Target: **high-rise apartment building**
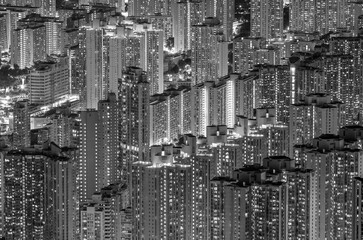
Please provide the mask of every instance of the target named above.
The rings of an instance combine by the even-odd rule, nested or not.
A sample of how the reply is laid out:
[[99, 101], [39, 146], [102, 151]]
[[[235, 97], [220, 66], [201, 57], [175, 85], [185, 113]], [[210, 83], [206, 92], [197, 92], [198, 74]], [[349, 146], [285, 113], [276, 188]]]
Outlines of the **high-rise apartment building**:
[[19, 20], [18, 20], [17, 24], [18, 28], [35, 27], [37, 27], [44, 26], [46, 34], [45, 35], [45, 51], [47, 55], [56, 54], [60, 54], [61, 52], [61, 40], [60, 36], [61, 32], [62, 22], [57, 19], [58, 18], [40, 16], [42, 15], [38, 14], [37, 14], [31, 13], [33, 14], [29, 14], [25, 17]]
[[[5, 225], [4, 207], [5, 201], [4, 197], [5, 197], [4, 192], [4, 186], [5, 188], [4, 181], [4, 175], [3, 173], [1, 178], [0, 176], [0, 190], [1, 196], [4, 196], [0, 201], [0, 237], [5, 237], [4, 225]], [[8, 149], [7, 150], [6, 146], [2, 145], [0, 155], [0, 159], [3, 159], [3, 155], [5, 154]], [[4, 161], [1, 160], [0, 163], [0, 170], [2, 174], [4, 171]]]
[[94, 110], [89, 110], [87, 111], [81, 111], [79, 116], [80, 120], [80, 143], [79, 150], [80, 148], [79, 164], [80, 168], [79, 173], [80, 199], [81, 203], [85, 202], [90, 199], [93, 193], [97, 191], [96, 186], [96, 177], [98, 178], [100, 176], [96, 176], [96, 166], [97, 150], [96, 146], [98, 137], [98, 112]]
[[[118, 181], [120, 179], [120, 175], [119, 150], [119, 135], [118, 131], [119, 123], [119, 108], [118, 103], [116, 99], [116, 94], [110, 93], [107, 99], [99, 101], [98, 106], [98, 123], [97, 128], [96, 151], [96, 161], [95, 165], [96, 169], [96, 188], [97, 192], [100, 189]], [[94, 136], [87, 136], [87, 138], [91, 138]]]
[[209, 124], [210, 120], [209, 112], [210, 108], [209, 99], [210, 101], [210, 94], [211, 90], [214, 85], [214, 82], [209, 81], [204, 83], [199, 84], [192, 87], [191, 99], [192, 111], [192, 133], [197, 136], [201, 135], [206, 137], [206, 129]]
[[98, 102], [98, 111], [94, 110], [82, 111], [79, 113], [80, 125], [79, 133], [80, 143], [80, 175], [79, 179], [81, 187], [81, 202], [85, 202], [90, 199], [93, 193], [98, 191], [102, 188], [118, 181], [121, 176], [119, 158], [119, 136], [118, 132], [119, 128], [119, 112], [117, 100], [114, 94], [109, 94], [109, 98]]
[[150, 1], [141, 0], [131, 0], [129, 4], [128, 11], [128, 15], [131, 16], [140, 16], [154, 14], [150, 12], [149, 11], [149, 4], [155, 3], [154, 2], [156, 1], [151, 1], [149, 2], [153, 2], [151, 3], [148, 2]]
[[191, 105], [192, 107], [191, 112], [192, 116], [191, 123], [191, 130], [193, 134], [206, 136], [207, 125], [226, 125], [230, 128], [233, 128], [236, 122], [236, 115], [240, 113], [243, 100], [241, 94], [240, 95], [241, 89], [240, 78], [238, 74], [231, 74], [222, 78], [218, 78], [216, 82], [210, 81], [198, 84], [192, 87], [191, 94]]
[[239, 72], [243, 74], [251, 73], [255, 65], [265, 64], [272, 65], [278, 65], [285, 64], [283, 60], [289, 57], [290, 47], [284, 45], [285, 42], [272, 42], [272, 45], [268, 45], [265, 39], [259, 37], [255, 38], [249, 37], [238, 37], [233, 39], [233, 64], [234, 72]]
[[[172, 47], [173, 45], [168, 41], [172, 41], [173, 35], [173, 21], [172, 17], [169, 12], [169, 15], [159, 14], [154, 14], [141, 16], [129, 17], [137, 23], [139, 22], [141, 23], [145, 22], [146, 23], [151, 24], [153, 30], [162, 30], [164, 33], [164, 46]], [[177, 6], [177, 2], [169, 2], [174, 5], [168, 11], [175, 8]]]
[[[126, 48], [127, 50], [126, 43], [126, 38], [122, 37], [114, 36], [109, 38], [109, 44], [109, 71], [108, 76], [109, 78], [107, 86], [108, 88], [108, 92], [112, 92], [115, 93], [117, 98], [118, 98], [118, 80], [122, 77], [122, 73], [127, 65], [126, 64]], [[121, 31], [121, 29], [117, 29], [117, 31]]]
[[331, 96], [324, 94], [310, 94], [305, 97], [305, 101], [293, 104], [290, 107], [290, 140], [291, 146], [298, 144], [307, 144], [314, 138], [323, 134], [337, 134], [339, 129], [343, 123], [343, 119], [342, 117], [344, 108], [342, 103], [338, 102], [332, 102]]
[[80, 212], [81, 217], [80, 222], [80, 239], [84, 240], [93, 238], [102, 240], [111, 239], [122, 239], [122, 233], [120, 230], [121, 216], [122, 211], [128, 206], [128, 189], [123, 184], [118, 183], [107, 186], [101, 189], [101, 191], [92, 195], [92, 199], [88, 203], [84, 203], [81, 207]]
[[177, 162], [190, 165], [192, 173], [191, 177], [192, 191], [192, 198], [191, 209], [192, 213], [191, 228], [191, 234], [192, 238], [205, 239], [215, 239], [213, 232], [213, 226], [223, 224], [224, 220], [221, 212], [217, 212], [211, 204], [216, 204], [213, 200], [218, 193], [213, 192], [211, 183], [211, 179], [220, 178], [230, 178], [228, 177], [212, 177], [217, 175], [221, 176], [232, 175], [232, 171], [235, 167], [236, 159], [236, 146], [227, 142], [227, 130], [226, 126], [208, 126], [208, 138], [198, 138], [190, 134], [184, 135], [180, 140], [177, 146], [180, 150], [180, 159], [177, 159]]
[[241, 94], [239, 94], [239, 100], [237, 103], [236, 107], [236, 111], [237, 115], [252, 119], [254, 116], [254, 109], [256, 109], [255, 91], [256, 81], [258, 81], [259, 76], [257, 71], [253, 71], [253, 75], [251, 72], [248, 76], [241, 76], [240, 81], [237, 81], [237, 89], [240, 89]]
[[312, 184], [315, 179], [315, 174], [313, 170], [294, 166], [296, 165], [295, 160], [284, 156], [274, 156], [263, 159], [263, 166], [268, 170], [268, 174], [273, 179], [285, 179], [287, 190], [287, 197], [289, 200], [286, 207], [287, 211], [287, 221], [282, 225], [286, 225], [286, 234], [288, 238], [293, 238], [295, 237], [303, 239], [312, 239], [311, 226], [316, 224], [316, 219], [311, 216], [316, 211], [315, 198], [315, 192], [312, 191]]
[[354, 200], [357, 192], [353, 192], [354, 184], [354, 177], [362, 177], [362, 171], [363, 159], [362, 150], [351, 145], [351, 147], [346, 147], [346, 141], [337, 135], [326, 134], [313, 139], [312, 148], [306, 148], [300, 158], [296, 159], [301, 165], [314, 170], [317, 179], [313, 181], [312, 190], [316, 195], [315, 206], [321, 210], [313, 213], [313, 217], [317, 223], [311, 226], [312, 235], [314, 239], [327, 238], [327, 239], [344, 238], [352, 238], [353, 231], [352, 227], [354, 226], [353, 219], [356, 210], [353, 205]]
[[361, 146], [361, 142], [363, 131], [361, 130], [363, 130], [362, 126], [358, 125], [347, 125], [349, 126], [345, 126], [339, 129], [338, 135], [346, 141], [346, 145], [349, 147], [356, 148], [362, 148]]
[[256, 103], [255, 108], [271, 108], [271, 107], [276, 109], [276, 118], [278, 122], [288, 123], [289, 114], [290, 94], [290, 72], [288, 67], [283, 65], [277, 66], [263, 65], [258, 67], [259, 73], [259, 77], [256, 82], [256, 86], [255, 99]]
[[259, 132], [258, 130], [257, 134], [262, 134], [265, 138], [265, 144], [264, 148], [266, 149], [267, 156], [291, 156], [291, 150], [289, 145], [290, 141], [289, 132], [289, 128], [287, 125], [281, 124], [274, 124], [276, 125], [271, 125], [261, 126]]
[[[78, 57], [79, 57], [79, 48], [78, 44], [75, 46], [70, 46], [66, 49], [64, 50], [67, 54], [68, 58], [69, 72], [69, 84], [70, 94], [76, 94], [81, 97], [81, 87], [84, 83], [83, 82], [83, 76], [84, 72], [82, 71], [78, 71], [80, 68], [80, 64], [79, 66], [80, 61]], [[77, 35], [78, 37], [78, 33], [77, 31]]]
[[191, 239], [195, 238], [202, 239], [210, 239], [211, 222], [210, 213], [210, 193], [211, 195], [209, 183], [211, 176], [210, 172], [211, 168], [211, 162], [212, 158], [210, 154], [206, 153], [207, 154], [195, 154], [189, 158], [192, 173], [191, 178], [192, 197], [191, 202]]
[[61, 57], [56, 60], [52, 62], [41, 62], [37, 64], [30, 74], [29, 77], [30, 103], [38, 105], [49, 105], [67, 97], [70, 92], [69, 76], [69, 72], [68, 57]]
[[215, 102], [212, 110], [213, 114], [213, 120], [212, 124], [217, 125], [221, 125], [225, 124], [229, 128], [233, 128], [236, 121], [236, 115], [238, 115], [240, 110], [241, 101], [242, 101], [240, 93], [241, 91], [240, 78], [238, 74], [231, 74], [223, 78], [219, 79], [219, 82], [215, 85], [214, 90], [214, 95], [213, 97]]
[[242, 116], [238, 116], [237, 122], [234, 129], [234, 143], [239, 145], [237, 156], [239, 156], [239, 161], [235, 163], [237, 167], [243, 167], [244, 164], [252, 164], [257, 163], [261, 165], [263, 158], [270, 156], [291, 156], [292, 150], [290, 146], [289, 127], [276, 121], [276, 116], [275, 109], [257, 109], [254, 119], [248, 119]]
[[35, 0], [34, 3], [35, 3], [34, 6], [37, 7], [38, 7], [37, 12], [41, 15], [47, 17], [57, 17], [56, 14], [57, 14], [56, 7], [56, 0]]
[[[347, 104], [347, 116], [352, 115], [356, 117], [358, 111], [358, 114], [362, 114], [363, 109], [362, 102], [363, 97], [362, 93], [358, 90], [361, 76], [362, 76], [363, 70], [361, 67], [362, 63], [362, 51], [363, 53], [362, 39], [358, 37], [332, 37], [329, 42], [330, 49], [329, 49], [332, 54], [348, 55], [351, 57], [341, 63], [346, 69], [341, 73], [344, 78], [341, 79], [341, 101]], [[347, 124], [351, 124], [353, 123], [348, 116], [348, 120]], [[354, 68], [349, 67], [349, 63], [352, 67]]]
[[62, 111], [62, 110], [54, 115], [50, 116], [51, 122], [48, 126], [49, 130], [49, 140], [54, 143], [61, 147], [77, 147], [79, 144], [79, 127], [78, 114], [70, 112], [69, 108]]
[[14, 106], [14, 110], [13, 139], [13, 149], [17, 149], [30, 146], [30, 121], [29, 102], [25, 100], [24, 101], [20, 101], [16, 102]]
[[286, 65], [257, 65], [256, 70], [252, 71], [250, 75], [241, 79], [240, 86], [242, 92], [241, 97], [242, 99], [238, 113], [251, 119], [253, 116], [254, 109], [265, 108], [275, 108], [275, 115], [278, 122], [287, 124], [289, 120], [290, 90], [291, 89], [290, 82], [290, 68]]
[[330, 94], [334, 100], [340, 101], [344, 103], [345, 107], [343, 115], [344, 117], [343, 123], [347, 125], [357, 123], [359, 114], [361, 110], [361, 103], [359, 90], [359, 78], [356, 78], [354, 72], [359, 70], [356, 69], [354, 63], [354, 57], [351, 55], [329, 55], [324, 58], [324, 69], [326, 80], [326, 92]]
[[191, 235], [190, 239], [210, 239], [211, 221], [210, 215], [211, 207], [210, 209], [211, 199], [210, 185], [211, 173], [211, 164], [214, 156], [208, 152], [200, 152], [199, 146], [197, 146], [197, 137], [191, 134], [187, 134], [182, 136], [176, 148], [180, 148], [180, 156], [176, 160], [178, 163], [190, 165], [191, 169], [191, 205], [190, 209], [191, 213]]
[[205, 2], [206, 8], [206, 17], [213, 17], [218, 18], [221, 24], [221, 28], [223, 29], [223, 33], [226, 38], [229, 42], [232, 38], [233, 34], [233, 22], [235, 18], [235, 1], [233, 0], [209, 0]]
[[292, 0], [290, 4], [290, 14], [291, 24], [290, 26], [291, 30], [296, 31], [310, 32], [311, 33], [317, 31], [322, 34], [326, 34], [330, 31], [334, 31], [351, 26], [353, 21], [351, 18], [353, 18], [353, 10], [351, 5], [354, 5], [354, 3], [349, 3], [343, 0], [333, 1], [311, 0], [305, 0], [301, 1], [297, 0]]
[[256, 134], [252, 133], [248, 135], [247, 135], [235, 140], [236, 143], [239, 144], [240, 148], [238, 153], [237, 154], [241, 158], [239, 162], [237, 162], [237, 165], [240, 169], [245, 164], [261, 163], [263, 158], [267, 156], [266, 142], [265, 137], [261, 134], [256, 133]]
[[52, 21], [48, 21], [44, 22], [44, 23], [46, 30], [46, 52], [48, 55], [55, 54], [60, 54], [61, 52], [61, 47], [60, 36], [62, 24], [61, 22], [54, 19]]
[[162, 146], [151, 146], [151, 163], [143, 162], [137, 162], [133, 164], [132, 169], [132, 193], [133, 223], [135, 228], [133, 230], [133, 239], [190, 239], [190, 229], [191, 185], [191, 170], [190, 165], [185, 165], [174, 163], [173, 150], [173, 145], [166, 145]]
[[362, 238], [363, 234], [362, 226], [363, 222], [362, 216], [363, 216], [362, 210], [363, 208], [362, 204], [363, 200], [363, 178], [361, 177], [357, 177], [354, 179], [353, 186], [353, 195], [354, 193], [353, 200], [353, 212], [352, 216], [353, 220], [352, 232], [353, 230], [352, 239], [357, 239]]
[[138, 129], [138, 133], [139, 155], [139, 161], [149, 160], [149, 151], [150, 141], [149, 143], [150, 135], [150, 111], [149, 107], [150, 101], [150, 85], [143, 76], [138, 83], [138, 125], [139, 123]]
[[118, 99], [118, 80], [122, 78], [122, 74], [126, 69], [126, 67], [140, 67], [141, 45], [142, 39], [141, 35], [129, 29], [122, 27], [117, 27], [115, 34], [113, 35], [110, 33], [104, 37], [109, 39], [109, 44], [107, 50], [109, 53], [109, 61], [107, 87], [107, 92], [114, 92]]
[[103, 65], [104, 61], [103, 56], [103, 29], [99, 25], [99, 20], [95, 19], [93, 23], [92, 27], [85, 27], [81, 28], [79, 33], [80, 49], [80, 56], [81, 66], [83, 74], [80, 76], [83, 76], [84, 86], [83, 85], [80, 98], [83, 109], [97, 109], [98, 101], [104, 99], [106, 94], [105, 90], [106, 87], [103, 76]]
[[25, 17], [28, 13], [29, 12], [25, 9], [13, 9], [15, 10], [10, 9], [0, 10], [0, 16], [1, 14], [0, 21], [0, 25], [2, 29], [1, 31], [2, 33], [0, 42], [3, 42], [3, 50], [10, 51], [12, 51], [10, 47], [11, 47], [13, 36], [13, 31], [18, 28], [18, 20], [19, 20]]
[[156, 1], [158, 0], [133, 0], [129, 2], [128, 13], [129, 16], [137, 16], [137, 17], [141, 16], [141, 17], [153, 15], [170, 16], [173, 8], [176, 4], [177, 3], [169, 0]]
[[290, 18], [291, 20], [290, 25], [290, 29], [296, 31], [301, 31], [311, 33], [315, 31], [316, 31], [317, 26], [316, 25], [316, 7], [315, 0], [302, 0], [304, 1], [296, 0], [292, 0], [290, 4]]
[[174, 42], [174, 46], [176, 51], [186, 51], [192, 48], [192, 25], [202, 24], [205, 18], [205, 3], [202, 1], [192, 1], [186, 0], [178, 2], [172, 10], [173, 32]]
[[3, 178], [5, 210], [4, 214], [5, 222], [4, 226], [5, 234], [5, 238], [14, 239], [27, 239], [31, 238], [38, 239], [50, 239], [54, 238], [67, 239], [72, 239], [76, 237], [77, 229], [78, 206], [75, 181], [76, 177], [74, 169], [75, 160], [71, 150], [64, 151], [56, 146], [51, 144], [51, 150], [46, 150], [26, 149], [19, 151], [11, 151], [3, 154], [1, 161], [3, 162]]
[[150, 111], [149, 107], [150, 101], [150, 83], [148, 83], [146, 73], [141, 68], [133, 67], [128, 67], [123, 73], [123, 77], [119, 81], [119, 140], [121, 144], [120, 155], [121, 161], [121, 173], [124, 180], [128, 179], [128, 175], [131, 171], [131, 164], [137, 161], [148, 161], [149, 157], [150, 125]]
[[222, 77], [228, 74], [228, 42], [226, 42], [221, 27], [220, 21], [216, 18], [206, 18], [203, 24], [192, 25], [191, 53], [192, 65], [192, 81], [193, 85], [199, 84], [208, 81], [216, 81], [220, 77]]
[[126, 39], [127, 43], [126, 50], [127, 51], [126, 58], [126, 66], [130, 66], [141, 67], [141, 55], [142, 47], [141, 49], [142, 43], [142, 39], [143, 41], [142, 35], [137, 32], [132, 31], [128, 30], [127, 32]]
[[190, 22], [189, 19], [189, 13], [190, 7], [189, 9], [190, 2], [186, 1], [182, 2], [178, 2], [173, 10], [173, 22], [172, 27], [173, 25], [174, 46], [175, 50], [179, 52], [180, 51], [184, 51], [190, 48], [190, 33], [190, 27], [188, 23]]
[[163, 142], [173, 141], [178, 139], [180, 135], [190, 133], [191, 125], [191, 107], [190, 102], [191, 92], [190, 88], [186, 87], [181, 87], [177, 89], [168, 89], [162, 94], [151, 96], [150, 111], [150, 144], [159, 144]]
[[[253, 239], [257, 238], [264, 239], [283, 239], [286, 235], [286, 225], [282, 224], [286, 221], [286, 206], [287, 200], [285, 196], [286, 192], [286, 183], [279, 181], [270, 181], [266, 179], [266, 172], [261, 171], [260, 166], [248, 166], [240, 170], [236, 170], [234, 174], [239, 181], [238, 183], [233, 183], [227, 186], [225, 192], [225, 239]], [[264, 211], [261, 209], [269, 209], [272, 211]]]
[[74, 68], [72, 68], [72, 92], [78, 93], [79, 95], [80, 103], [80, 107], [86, 109], [86, 105], [87, 93], [85, 90], [86, 86], [86, 35], [86, 28], [82, 28], [77, 31], [78, 35], [78, 47], [73, 48], [73, 52], [74, 54], [73, 59], [69, 53], [69, 55], [75, 64]]
[[147, 75], [148, 82], [150, 83], [150, 95], [156, 94], [158, 93], [162, 93], [164, 89], [164, 61], [163, 57], [164, 45], [164, 32], [161, 30], [155, 30], [151, 28], [151, 25], [148, 25], [142, 32], [142, 40], [140, 48], [141, 49], [140, 58], [141, 63], [140, 65], [143, 70], [146, 71]]
[[211, 228], [210, 239], [216, 240], [219, 239], [225, 239], [225, 224], [226, 220], [225, 215], [225, 205], [226, 207], [225, 199], [226, 201], [225, 192], [225, 188], [231, 183], [237, 181], [229, 177], [215, 177], [210, 180], [211, 190]]
[[[71, 28], [67, 28], [69, 29], [64, 29], [60, 31], [59, 36], [59, 41], [61, 41], [60, 46], [60, 52], [63, 53], [67, 52], [67, 50], [72, 49], [73, 49], [78, 46], [79, 40], [78, 42], [79, 29]], [[70, 55], [68, 54], [67, 54], [68, 56]]]
[[220, 176], [224, 177], [231, 176], [233, 171], [236, 167], [237, 157], [237, 153], [238, 145], [231, 142], [227, 140], [227, 125], [218, 125], [216, 126], [207, 126], [206, 144], [208, 149], [207, 153], [211, 156], [210, 164], [211, 164], [210, 168], [210, 172], [211, 178], [215, 177]]
[[7, 20], [8, 22], [7, 14], [1, 13], [0, 14], [0, 30], [3, 34], [0, 37], [0, 52], [7, 51], [9, 50], [9, 47], [7, 35]]
[[361, 17], [359, 17], [363, 14], [363, 10], [362, 3], [358, 1], [356, 2], [348, 2], [347, 5], [348, 12], [346, 16], [347, 16], [347, 29], [350, 31], [352, 31], [354, 36], [360, 35], [359, 34], [360, 30], [359, 30], [361, 27], [361, 21], [360, 23]]
[[283, 27], [283, 0], [259, 0], [255, 1], [251, 1], [251, 37], [261, 37], [267, 39], [279, 38], [282, 37]]
[[262, 48], [264, 44], [264, 40], [261, 38], [245, 38], [239, 37], [241, 38], [235, 38], [233, 41], [233, 66], [234, 72], [241, 72], [242, 74], [253, 68], [254, 65], [259, 64], [261, 62], [257, 62], [255, 56], [256, 50]]
[[18, 65], [20, 69], [29, 68], [37, 61], [45, 60], [46, 54], [46, 29], [44, 25], [40, 25], [38, 26], [21, 28], [14, 30], [12, 40], [11, 48], [12, 60], [11, 60], [13, 65]]
[[322, 69], [316, 67], [306, 66], [298, 61], [294, 63], [290, 63], [291, 90], [291, 104], [298, 103], [300, 101], [304, 101], [306, 95], [317, 93], [325, 93], [324, 75]]
[[[290, 69], [292, 83], [291, 88], [291, 103], [296, 103], [306, 95], [312, 93], [326, 93], [332, 96], [332, 100], [341, 102], [345, 105], [342, 114], [343, 124], [355, 124], [359, 123], [362, 109], [361, 102], [362, 97], [359, 91], [359, 80], [361, 73], [361, 52], [360, 39], [353, 37], [333, 37], [329, 40], [330, 46], [329, 53], [324, 53], [312, 58], [305, 59], [299, 62], [296, 57], [293, 61], [294, 63]], [[304, 70], [301, 73], [302, 66]]]
[[[289, 158], [282, 156], [277, 156], [264, 159], [264, 165], [247, 165], [243, 168], [234, 170], [233, 178], [218, 178], [212, 180], [213, 195], [216, 194], [212, 199], [212, 213], [216, 215], [216, 219], [220, 219], [220, 223], [214, 222], [212, 230], [214, 239], [281, 239], [299, 236], [303, 238], [310, 236], [310, 230], [309, 225], [313, 224], [311, 216], [312, 209], [310, 203], [314, 193], [311, 192], [311, 182], [314, 176], [311, 170], [299, 169], [294, 166], [294, 161]], [[265, 209], [271, 209], [267, 212]]]
[[165, 143], [169, 141], [170, 139], [170, 120], [169, 115], [170, 98], [169, 96], [165, 96], [161, 95], [163, 96], [158, 96], [153, 102], [151, 98], [150, 107], [150, 143], [151, 145], [158, 144], [165, 142]]

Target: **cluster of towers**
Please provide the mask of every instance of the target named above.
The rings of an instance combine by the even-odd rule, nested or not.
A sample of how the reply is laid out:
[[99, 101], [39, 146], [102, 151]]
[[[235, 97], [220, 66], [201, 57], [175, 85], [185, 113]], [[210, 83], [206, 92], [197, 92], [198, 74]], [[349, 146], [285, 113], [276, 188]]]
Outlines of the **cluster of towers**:
[[0, 237], [7, 239], [117, 239], [127, 240], [294, 239], [318, 240], [325, 239], [361, 239], [363, 227], [363, 129], [362, 124], [363, 104], [363, 39], [361, 35], [363, 2], [304, 0], [295, 1], [269, 0], [247, 1], [250, 33], [238, 32], [239, 20], [235, 18], [238, 2], [225, 0], [181, 1], [107, 0], [81, 1], [0, 1], [0, 47], [2, 63], [16, 69], [27, 70], [21, 96], [15, 96], [6, 92], [11, 109], [1, 104], [1, 114], [10, 116], [9, 131], [0, 136]]

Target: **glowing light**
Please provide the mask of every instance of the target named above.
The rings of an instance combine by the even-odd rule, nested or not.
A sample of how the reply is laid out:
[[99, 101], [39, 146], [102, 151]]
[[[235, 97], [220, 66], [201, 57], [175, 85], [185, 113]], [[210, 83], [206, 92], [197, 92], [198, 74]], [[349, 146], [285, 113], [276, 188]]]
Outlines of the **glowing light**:
[[169, 54], [176, 54], [177, 52], [175, 48], [172, 48], [170, 49], [165, 46], [164, 47], [164, 51], [168, 53]]

